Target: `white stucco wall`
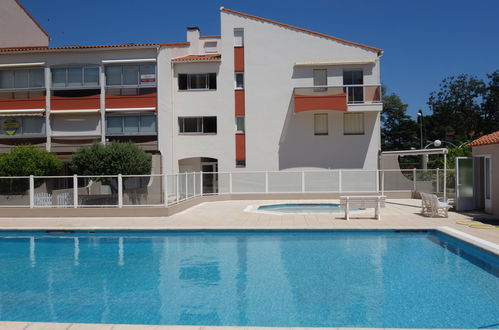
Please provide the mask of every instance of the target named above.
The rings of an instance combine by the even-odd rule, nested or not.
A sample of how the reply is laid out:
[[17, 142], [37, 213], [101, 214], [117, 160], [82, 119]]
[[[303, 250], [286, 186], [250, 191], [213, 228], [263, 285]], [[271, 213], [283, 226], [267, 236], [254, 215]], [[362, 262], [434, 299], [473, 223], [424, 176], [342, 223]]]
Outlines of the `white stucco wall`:
[[[313, 136], [313, 113], [319, 112], [311, 111], [305, 114], [293, 114], [293, 88], [300, 86], [313, 86], [312, 67], [295, 67], [295, 62], [318, 61], [335, 61], [374, 60], [376, 64], [364, 65], [364, 84], [379, 84], [378, 56], [376, 52], [339, 42], [233, 14], [221, 12], [222, 41], [221, 45], [223, 61], [220, 72], [222, 77], [233, 77], [233, 28], [244, 28], [246, 119], [246, 147], [247, 155], [246, 170], [275, 170], [293, 168], [350, 168], [373, 169], [377, 168], [377, 156], [379, 148], [379, 113], [365, 113], [365, 136], [345, 136], [339, 133], [339, 126], [342, 122], [341, 113], [329, 111], [330, 136]], [[328, 70], [328, 85], [343, 85], [342, 68], [330, 66]], [[223, 80], [218, 86], [225, 89], [234, 88], [232, 79]]]

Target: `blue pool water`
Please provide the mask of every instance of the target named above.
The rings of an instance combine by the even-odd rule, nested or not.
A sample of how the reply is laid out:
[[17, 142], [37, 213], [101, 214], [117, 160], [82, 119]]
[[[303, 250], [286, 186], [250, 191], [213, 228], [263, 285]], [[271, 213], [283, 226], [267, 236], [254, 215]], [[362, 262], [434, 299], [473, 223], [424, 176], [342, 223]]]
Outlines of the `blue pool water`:
[[11, 321], [211, 325], [372, 327], [387, 328], [499, 328], [499, 262], [496, 256], [438, 232], [352, 231], [221, 231], [171, 232], [108, 232], [90, 233], [0, 232], [0, 320]]
[[308, 203], [302, 204], [295, 203], [291, 204], [285, 204], [263, 205], [258, 207], [258, 210], [287, 213], [331, 213], [344, 212], [339, 206], [339, 204], [329, 203]]

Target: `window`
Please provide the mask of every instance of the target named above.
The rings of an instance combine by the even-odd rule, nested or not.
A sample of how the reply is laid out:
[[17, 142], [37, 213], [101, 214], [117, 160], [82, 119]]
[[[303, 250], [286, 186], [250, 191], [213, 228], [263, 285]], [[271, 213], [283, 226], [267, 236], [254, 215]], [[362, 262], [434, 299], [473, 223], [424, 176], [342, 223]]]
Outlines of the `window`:
[[216, 85], [216, 73], [203, 73], [201, 74], [178, 74], [178, 78], [179, 90], [197, 90], [202, 89], [207, 90], [216, 90], [217, 86]]
[[217, 117], [213, 117], [178, 117], [179, 127], [179, 133], [199, 133], [210, 134], [217, 133]]
[[146, 113], [148, 114], [120, 115], [108, 115], [106, 119], [106, 124], [107, 128], [106, 131], [108, 135], [148, 135], [148, 133], [156, 133], [156, 114]]
[[[363, 85], [363, 70], [344, 70], [343, 73], [343, 85]], [[348, 95], [348, 103], [362, 103], [364, 100], [363, 86], [356, 86], [354, 87], [346, 87], [345, 89]]]
[[146, 63], [146, 64], [112, 65], [105, 66], [106, 86], [136, 86], [140, 87], [145, 86], [156, 86], [156, 64], [152, 63]]
[[245, 117], [243, 116], [236, 116], [236, 132], [240, 133], [244, 133], [245, 131]]
[[30, 88], [44, 88], [44, 68], [37, 68], [35, 69], [27, 69], [5, 70], [0, 70], [0, 89], [7, 89]]
[[313, 82], [314, 86], [327, 86], [327, 69], [314, 69], [313, 72]]
[[99, 86], [99, 67], [69, 67], [67, 68], [52, 68], [52, 86], [55, 88], [62, 88], [87, 87], [95, 87]]
[[362, 113], [344, 113], [344, 135], [363, 135], [364, 133], [364, 114]]
[[14, 117], [0, 118], [0, 135], [5, 136], [39, 136], [45, 134], [45, 117]]
[[240, 29], [234, 29], [234, 47], [243, 47], [244, 45], [244, 30], [239, 28]]
[[314, 134], [317, 135], [328, 135], [328, 114], [314, 114]]
[[215, 41], [208, 41], [204, 43], [204, 49], [206, 53], [216, 53], [217, 51], [217, 42]]
[[236, 160], [236, 166], [237, 168], [241, 168], [246, 167], [246, 160]]
[[244, 73], [235, 73], [235, 89], [244, 89]]

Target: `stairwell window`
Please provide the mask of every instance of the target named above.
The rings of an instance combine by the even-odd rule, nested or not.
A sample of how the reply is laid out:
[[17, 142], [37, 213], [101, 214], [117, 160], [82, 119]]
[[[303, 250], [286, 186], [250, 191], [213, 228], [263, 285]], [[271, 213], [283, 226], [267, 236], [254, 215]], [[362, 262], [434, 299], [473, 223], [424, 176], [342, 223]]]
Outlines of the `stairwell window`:
[[213, 116], [205, 117], [178, 117], [179, 127], [179, 133], [184, 134], [217, 134], [217, 117]]
[[240, 28], [236, 28], [235, 30], [234, 28], [234, 47], [243, 47], [244, 45], [244, 30]]
[[328, 135], [328, 114], [323, 113], [325, 114], [314, 114], [314, 135]]
[[235, 89], [244, 89], [244, 73], [240, 72], [236, 72], [238, 73], [235, 73]]
[[239, 133], [245, 133], [245, 117], [243, 116], [236, 116], [236, 132]]
[[203, 73], [199, 74], [178, 74], [178, 80], [179, 90], [216, 90], [217, 86], [217, 82], [216, 73]]
[[365, 134], [364, 127], [364, 113], [344, 113], [344, 135], [363, 135]]

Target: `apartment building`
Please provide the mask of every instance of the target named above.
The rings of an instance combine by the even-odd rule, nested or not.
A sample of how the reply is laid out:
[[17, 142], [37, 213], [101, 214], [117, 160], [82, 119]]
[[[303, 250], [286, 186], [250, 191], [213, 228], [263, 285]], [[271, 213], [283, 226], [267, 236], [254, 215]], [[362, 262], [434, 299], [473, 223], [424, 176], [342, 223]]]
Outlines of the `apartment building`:
[[[98, 141], [104, 144], [112, 140], [133, 141], [155, 157], [155, 172], [217, 171], [221, 172], [310, 169], [377, 169], [380, 144], [380, 113], [382, 109], [380, 82], [380, 49], [359, 44], [259, 17], [221, 8], [221, 32], [219, 36], [202, 36], [198, 27], [187, 27], [187, 42], [91, 46], [49, 47], [47, 35], [16, 0], [8, 0], [10, 11], [16, 11], [27, 27], [16, 44], [2, 35], [0, 54], [0, 152], [8, 151], [14, 144], [29, 143], [48, 149], [66, 160], [79, 146]], [[0, 14], [3, 24], [9, 24], [6, 14]], [[13, 25], [22, 21], [18, 17]]]

